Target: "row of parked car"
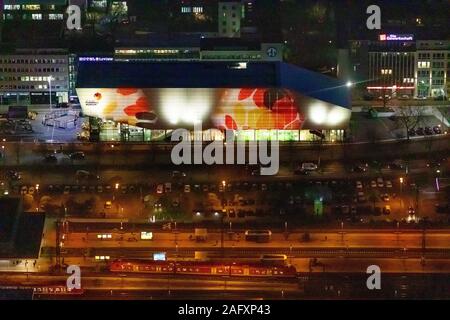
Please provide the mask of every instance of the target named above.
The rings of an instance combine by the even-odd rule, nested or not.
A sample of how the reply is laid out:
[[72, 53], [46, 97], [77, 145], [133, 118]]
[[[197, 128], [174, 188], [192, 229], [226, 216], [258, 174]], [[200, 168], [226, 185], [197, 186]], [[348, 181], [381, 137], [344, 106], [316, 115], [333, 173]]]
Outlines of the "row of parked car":
[[337, 216], [346, 216], [369, 215], [378, 216], [382, 215], [388, 215], [391, 213], [391, 209], [390, 205], [385, 205], [382, 207], [374, 206], [376, 207], [370, 206], [356, 206], [343, 205], [339, 206], [334, 206], [331, 212]]
[[[67, 156], [72, 160], [83, 160], [85, 159], [85, 155], [84, 152], [74, 152], [72, 153], [71, 153]], [[55, 153], [51, 153], [44, 156], [44, 161], [50, 163], [55, 163], [59, 160], [58, 159]]]
[[[42, 188], [47, 193], [61, 193], [65, 194], [76, 193], [111, 193], [116, 190], [113, 186], [109, 185], [53, 185], [51, 184]], [[121, 185], [116, 192], [121, 193], [134, 193], [140, 190], [136, 185]], [[37, 191], [35, 187], [40, 185], [33, 186], [21, 185], [18, 191], [21, 194], [33, 194]]]
[[421, 136], [426, 135], [441, 134], [442, 132], [442, 130], [440, 126], [436, 126], [432, 127], [424, 127], [413, 128], [408, 131], [410, 137], [411, 136]]

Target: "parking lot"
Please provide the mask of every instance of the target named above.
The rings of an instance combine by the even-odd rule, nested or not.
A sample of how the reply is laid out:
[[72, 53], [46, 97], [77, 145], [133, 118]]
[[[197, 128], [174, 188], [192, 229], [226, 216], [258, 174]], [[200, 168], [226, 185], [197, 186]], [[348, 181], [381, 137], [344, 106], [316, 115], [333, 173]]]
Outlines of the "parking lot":
[[[258, 181], [232, 180], [213, 183], [198, 183], [180, 174], [164, 181], [148, 183], [127, 183], [118, 177], [105, 183], [96, 174], [91, 174], [73, 183], [63, 184], [22, 184], [20, 180], [12, 183], [8, 191], [11, 194], [19, 194], [28, 199], [29, 209], [34, 208], [52, 213], [64, 213], [70, 216], [116, 217], [164, 220], [177, 219], [188, 221], [201, 221], [216, 220], [223, 217], [226, 222], [239, 222], [268, 219], [291, 220], [311, 219], [316, 215], [322, 216], [328, 219], [356, 223], [380, 220], [399, 221], [408, 219], [408, 209], [420, 207], [417, 213], [417, 220], [425, 216], [432, 218], [436, 216], [434, 206], [437, 200], [425, 192], [417, 198], [414, 183], [399, 178], [383, 177], [344, 179], [316, 179], [312, 174], [310, 179], [279, 181], [265, 181], [263, 177]], [[318, 200], [323, 206], [320, 213], [315, 211]]]

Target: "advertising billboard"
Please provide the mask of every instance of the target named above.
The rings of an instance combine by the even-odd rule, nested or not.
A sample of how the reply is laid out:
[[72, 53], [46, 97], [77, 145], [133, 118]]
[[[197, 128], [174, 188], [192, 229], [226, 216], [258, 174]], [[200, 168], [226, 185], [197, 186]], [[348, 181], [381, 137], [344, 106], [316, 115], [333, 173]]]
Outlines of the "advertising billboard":
[[85, 115], [150, 129], [169, 129], [182, 128], [191, 129], [196, 123], [201, 123], [204, 129], [210, 128], [239, 130], [258, 129], [268, 130], [272, 129], [285, 130], [310, 129], [339, 129], [347, 127], [350, 116], [351, 110], [316, 99], [299, 94], [287, 89], [273, 88], [147, 88], [78, 88], [77, 92]]

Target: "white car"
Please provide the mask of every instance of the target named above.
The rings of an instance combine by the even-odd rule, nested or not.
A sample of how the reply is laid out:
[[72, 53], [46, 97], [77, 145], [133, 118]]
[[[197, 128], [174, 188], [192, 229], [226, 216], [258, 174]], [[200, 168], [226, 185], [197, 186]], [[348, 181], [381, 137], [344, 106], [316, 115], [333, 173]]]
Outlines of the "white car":
[[166, 193], [170, 193], [171, 191], [171, 184], [172, 183], [169, 182], [165, 183], [165, 191]]
[[316, 164], [312, 163], [302, 163], [301, 169], [304, 170], [312, 171], [317, 170], [318, 166]]
[[358, 189], [362, 189], [363, 187], [362, 182], [360, 181], [356, 181], [356, 188]]
[[385, 183], [387, 188], [392, 188], [392, 182], [389, 180], [388, 179]]
[[372, 180], [370, 184], [372, 188], [376, 188], [377, 186], [377, 185], [376, 181]]
[[162, 184], [158, 184], [157, 187], [157, 191], [156, 189], [157, 194], [162, 194], [164, 191], [164, 185]]
[[191, 185], [184, 185], [184, 191], [185, 193], [189, 193], [191, 191], [190, 188], [191, 190], [190, 186]]
[[35, 192], [35, 188], [32, 186], [31, 185], [28, 189], [28, 194], [33, 195]]

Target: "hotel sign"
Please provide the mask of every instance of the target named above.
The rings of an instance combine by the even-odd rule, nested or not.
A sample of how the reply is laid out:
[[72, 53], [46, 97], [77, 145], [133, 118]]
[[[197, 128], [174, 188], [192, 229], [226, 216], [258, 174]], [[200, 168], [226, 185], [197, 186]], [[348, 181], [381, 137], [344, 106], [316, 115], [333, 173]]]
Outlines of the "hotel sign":
[[414, 36], [411, 34], [380, 34], [379, 36], [379, 40], [382, 41], [412, 41], [414, 40]]

